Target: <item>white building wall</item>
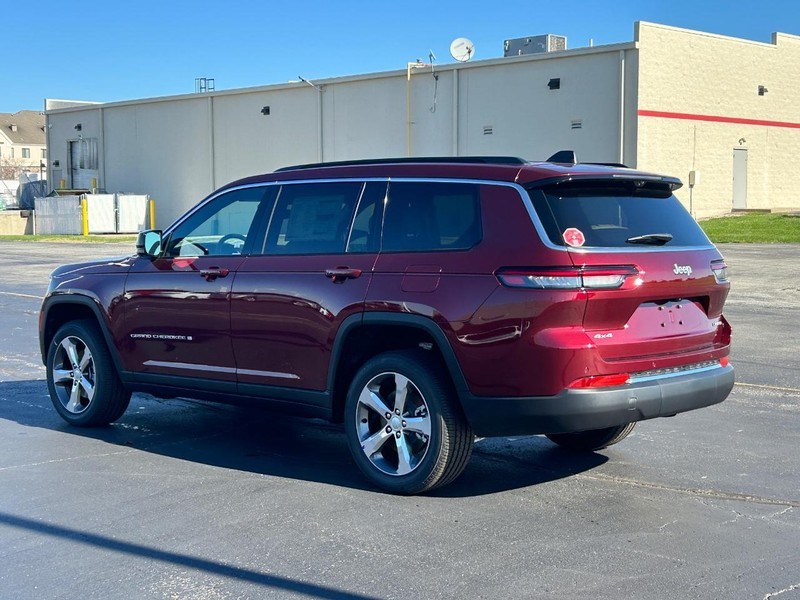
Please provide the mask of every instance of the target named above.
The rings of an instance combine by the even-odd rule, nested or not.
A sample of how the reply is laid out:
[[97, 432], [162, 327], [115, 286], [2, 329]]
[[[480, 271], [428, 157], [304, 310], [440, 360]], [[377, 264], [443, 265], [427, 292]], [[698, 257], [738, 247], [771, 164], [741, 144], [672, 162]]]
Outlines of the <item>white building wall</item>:
[[[306, 162], [316, 162], [318, 153], [318, 92], [310, 86], [305, 86], [254, 92], [208, 96], [207, 101], [213, 105], [213, 145], [215, 169], [212, 187], [217, 187], [234, 180], [250, 175], [271, 171], [283, 166]], [[269, 115], [262, 114], [263, 107], [269, 107]]]
[[[560, 149], [574, 149], [583, 161], [620, 162], [621, 122], [635, 127], [636, 95], [635, 49], [632, 43], [611, 46], [573, 50], [557, 55], [535, 55], [437, 67], [434, 76], [429, 66], [413, 70], [409, 84], [406, 70], [314, 82], [315, 87], [303, 82], [250, 89], [51, 110], [48, 115], [55, 160], [60, 160], [65, 178], [68, 174], [67, 144], [78, 137], [73, 125], [81, 121], [83, 135], [99, 138], [103, 158], [99, 186], [110, 192], [147, 193], [157, 200], [157, 225], [163, 228], [211, 191], [235, 179], [293, 164], [378, 157], [400, 157], [408, 154], [409, 137], [407, 91], [411, 88], [411, 155], [515, 155], [530, 159], [544, 159]], [[635, 156], [635, 145], [627, 133], [626, 157]], [[547, 88], [550, 78], [561, 78], [559, 90]], [[573, 120], [581, 121], [581, 129], [572, 129]], [[620, 78], [623, 65], [626, 73], [624, 87]], [[622, 93], [626, 99], [623, 119]], [[268, 105], [269, 115], [261, 114]]]
[[[800, 208], [800, 195], [796, 194], [796, 175], [800, 167], [800, 37], [776, 33], [771, 44], [646, 23], [637, 23], [636, 39], [640, 47], [638, 142], [638, 167], [674, 175], [686, 181], [690, 170], [698, 171], [701, 177], [692, 194], [692, 209], [696, 216], [703, 217], [729, 212], [732, 207], [733, 185], [733, 149], [747, 149], [747, 208]], [[689, 189], [687, 185], [676, 194], [689, 207]], [[759, 84], [768, 90], [763, 96], [758, 93]]]
[[177, 100], [129, 104], [102, 109], [104, 119], [105, 179], [104, 187], [106, 191], [148, 194], [156, 200], [156, 213], [159, 226], [168, 224], [201, 199], [213, 188], [212, 170], [209, 101], [205, 96]]

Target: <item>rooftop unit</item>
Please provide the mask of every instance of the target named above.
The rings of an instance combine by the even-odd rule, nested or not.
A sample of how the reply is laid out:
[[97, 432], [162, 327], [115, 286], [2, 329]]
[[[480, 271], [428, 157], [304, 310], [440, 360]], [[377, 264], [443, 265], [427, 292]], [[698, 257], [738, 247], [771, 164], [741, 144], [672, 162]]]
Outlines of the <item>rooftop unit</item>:
[[535, 36], [511, 39], [504, 40], [504, 57], [544, 53], [567, 50], [567, 37], [550, 34], [544, 34]]

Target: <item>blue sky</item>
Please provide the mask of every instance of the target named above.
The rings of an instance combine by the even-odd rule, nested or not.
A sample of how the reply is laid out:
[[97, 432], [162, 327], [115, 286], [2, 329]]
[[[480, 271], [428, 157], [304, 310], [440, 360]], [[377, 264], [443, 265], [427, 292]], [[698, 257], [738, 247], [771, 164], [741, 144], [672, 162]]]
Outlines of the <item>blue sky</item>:
[[76, 99], [102, 102], [194, 92], [194, 77], [214, 77], [218, 90], [286, 82], [298, 78], [315, 79], [405, 68], [407, 61], [426, 58], [431, 49], [440, 64], [452, 63], [448, 47], [455, 37], [469, 37], [475, 44], [475, 60], [500, 57], [504, 39], [547, 33], [566, 35], [570, 48], [621, 42], [633, 40], [633, 22], [642, 20], [767, 42], [774, 31], [800, 35], [800, 3], [796, 0], [755, 1], [651, 0], [596, 1], [574, 0], [559, 2], [534, 0], [397, 2], [365, 1], [284, 0], [189, 2], [182, 0], [108, 0], [40, 1], [4, 0], [4, 74], [0, 88], [0, 112], [15, 112], [22, 109], [42, 110], [44, 98]]

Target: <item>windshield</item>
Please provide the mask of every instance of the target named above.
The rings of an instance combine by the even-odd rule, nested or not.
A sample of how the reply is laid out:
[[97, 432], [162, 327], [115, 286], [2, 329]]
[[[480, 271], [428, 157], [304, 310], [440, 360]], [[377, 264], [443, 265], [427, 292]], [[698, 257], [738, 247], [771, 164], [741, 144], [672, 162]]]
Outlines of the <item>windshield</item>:
[[529, 190], [529, 196], [551, 242], [556, 245], [576, 247], [619, 247], [630, 248], [660, 246], [667, 248], [682, 246], [709, 246], [711, 242], [675, 196], [664, 188], [638, 186], [633, 182], [593, 182], [570, 182]]

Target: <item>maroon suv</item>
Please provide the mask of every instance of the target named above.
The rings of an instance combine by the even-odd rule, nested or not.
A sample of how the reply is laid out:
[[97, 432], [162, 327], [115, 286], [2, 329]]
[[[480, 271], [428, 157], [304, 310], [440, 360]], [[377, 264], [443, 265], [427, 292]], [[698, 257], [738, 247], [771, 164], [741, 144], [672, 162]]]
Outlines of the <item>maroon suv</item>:
[[234, 182], [213, 193], [165, 231], [143, 231], [133, 257], [60, 267], [54, 272], [40, 315], [40, 342], [53, 404], [65, 421], [80, 426], [107, 424], [123, 415], [134, 389], [162, 396], [264, 404], [343, 423], [355, 463], [373, 483], [395, 493], [418, 493], [453, 481], [465, 468], [475, 436], [542, 434], [569, 449], [591, 451], [617, 443], [631, 432], [636, 421], [675, 414], [721, 402], [733, 388], [734, 372], [728, 361], [731, 328], [721, 313], [729, 288], [724, 260], [672, 193], [681, 181], [616, 166], [525, 161], [506, 157], [377, 160], [300, 166]]

